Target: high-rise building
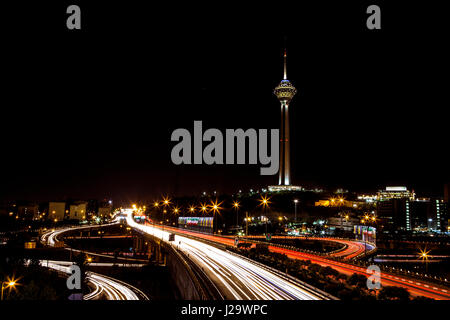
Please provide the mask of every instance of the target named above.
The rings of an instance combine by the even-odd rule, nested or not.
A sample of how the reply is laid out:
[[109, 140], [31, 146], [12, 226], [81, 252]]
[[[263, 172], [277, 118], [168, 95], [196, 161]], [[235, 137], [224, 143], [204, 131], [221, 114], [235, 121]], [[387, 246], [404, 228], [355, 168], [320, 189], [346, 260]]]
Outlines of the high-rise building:
[[382, 227], [383, 231], [408, 230], [411, 230], [410, 201], [406, 198], [403, 199], [395, 198], [388, 199], [377, 201], [377, 217], [379, 220]]
[[389, 186], [384, 189], [379, 191], [377, 197], [378, 198], [377, 205], [377, 215], [383, 225], [384, 231], [403, 230], [410, 231], [413, 229], [412, 222], [412, 203], [415, 199], [414, 191], [410, 191], [404, 186]]
[[383, 225], [384, 231], [392, 231], [399, 230], [419, 232], [444, 232], [447, 228], [447, 222], [446, 218], [447, 207], [445, 202], [440, 198], [415, 198], [413, 201], [406, 192], [403, 197], [392, 197], [388, 198], [384, 197], [377, 204], [377, 215]]
[[284, 66], [283, 73], [283, 78], [279, 84], [275, 87], [274, 92], [280, 102], [281, 106], [280, 140], [279, 151], [279, 181], [278, 186], [269, 186], [269, 191], [299, 190], [301, 190], [301, 187], [291, 185], [290, 147], [290, 139], [289, 116], [289, 104], [297, 92], [296, 88], [293, 85], [287, 78], [287, 55], [285, 49], [283, 57]]

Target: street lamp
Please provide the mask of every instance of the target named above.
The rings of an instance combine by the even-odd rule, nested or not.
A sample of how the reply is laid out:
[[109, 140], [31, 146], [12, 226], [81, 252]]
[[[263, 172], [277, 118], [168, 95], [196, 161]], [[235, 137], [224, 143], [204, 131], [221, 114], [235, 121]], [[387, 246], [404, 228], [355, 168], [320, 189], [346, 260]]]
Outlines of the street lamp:
[[240, 203], [238, 201], [234, 201], [233, 206], [236, 211], [236, 225], [237, 229], [239, 225], [238, 210], [239, 212]]
[[361, 223], [363, 223], [366, 227], [367, 238], [366, 236], [365, 238], [363, 233], [365, 250], [364, 251], [364, 256], [366, 256], [367, 239], [368, 237], [368, 225], [370, 222], [375, 223], [376, 221], [376, 216], [372, 216], [370, 217], [367, 213], [362, 220], [361, 218]]
[[330, 198], [330, 206], [334, 206], [335, 204], [335, 200], [337, 199], [333, 198]]
[[1, 284], [1, 300], [3, 300], [3, 293], [5, 288], [15, 288], [16, 283], [17, 285], [17, 280], [13, 279], [11, 279], [8, 277], [7, 281], [2, 281]]
[[221, 201], [219, 204], [217, 198], [216, 201], [212, 201], [211, 199], [210, 211], [214, 212], [213, 213], [213, 232], [214, 234], [215, 224], [216, 226], [215, 219], [216, 213], [220, 214], [220, 209], [222, 209], [223, 208], [219, 206], [223, 203]]
[[266, 208], [268, 208], [270, 203], [270, 198], [269, 198], [266, 196], [261, 196], [260, 202], [261, 203], [259, 204], [263, 206], [263, 210], [265, 218], [265, 232], [267, 237], [267, 224], [268, 220], [266, 214]]
[[163, 197], [163, 201], [162, 202], [165, 208], [163, 211], [163, 221], [162, 230], [164, 231], [165, 218], [165, 214], [167, 211], [167, 206], [169, 206], [171, 202], [170, 201], [169, 197]]
[[[364, 234], [363, 232], [364, 244], [364, 256], [366, 256], [366, 236], [365, 238]], [[367, 219], [361, 219], [361, 223], [363, 223], [366, 227], [366, 223]], [[368, 232], [367, 227], [366, 228], [366, 232]]]
[[203, 214], [204, 214], [206, 213], [208, 209], [206, 204], [205, 203], [201, 203], [200, 205], [200, 209]]
[[246, 239], [248, 236], [248, 223], [251, 219], [252, 218], [248, 217], [248, 212], [246, 212], [246, 217], [244, 219], [246, 223]]
[[155, 207], [156, 213], [152, 220], [153, 220], [153, 225], [154, 225], [156, 217], [159, 216], [158, 211], [158, 207], [159, 209], [160, 205], [159, 201], [154, 201], [153, 205], [154, 209]]
[[299, 201], [297, 200], [299, 199], [294, 199], [295, 211], [295, 217], [294, 221], [297, 222], [297, 205]]
[[428, 272], [428, 264], [429, 252], [432, 250], [426, 251], [426, 247], [424, 250], [420, 249], [418, 250], [420, 250], [419, 254], [419, 258], [422, 259], [422, 262], [425, 262], [426, 270], [427, 274]]

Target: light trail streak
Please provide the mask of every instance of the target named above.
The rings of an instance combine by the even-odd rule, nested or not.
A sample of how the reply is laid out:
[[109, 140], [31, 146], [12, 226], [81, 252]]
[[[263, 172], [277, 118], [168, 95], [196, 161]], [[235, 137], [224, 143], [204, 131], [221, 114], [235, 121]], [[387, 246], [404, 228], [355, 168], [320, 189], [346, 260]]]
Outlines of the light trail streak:
[[[282, 277], [274, 271], [263, 268], [240, 257], [231, 254], [225, 251], [199, 241], [178, 235], [175, 235], [175, 240], [172, 245], [182, 251], [198, 265], [203, 269], [210, 278], [224, 294], [227, 299], [284, 300], [300, 299], [301, 300], [319, 300], [329, 298], [324, 295], [289, 279]], [[132, 210], [127, 210], [127, 222], [130, 226], [168, 242], [169, 232], [150, 226], [142, 225], [135, 222], [132, 217]]]
[[[86, 295], [83, 299], [86, 300], [99, 299], [103, 294], [109, 300], [141, 300], [136, 293], [137, 291], [145, 301], [149, 298], [140, 290], [124, 282], [107, 276], [92, 272], [86, 272], [86, 279], [95, 286], [94, 291]], [[60, 261], [55, 261], [41, 260], [40, 262], [41, 266], [47, 267], [67, 274], [71, 274], [70, 269], [72, 262]]]
[[[405, 288], [414, 296], [423, 296], [434, 299], [441, 300], [450, 300], [450, 291], [445, 287], [429, 283], [426, 283], [426, 279], [422, 280], [418, 280], [414, 278], [392, 274], [385, 272], [381, 272], [381, 282], [382, 286], [399, 286]], [[325, 267], [329, 266], [343, 274], [350, 275], [354, 273], [363, 275], [367, 277], [370, 275], [365, 268], [342, 262], [332, 260], [313, 254], [301, 252], [272, 245], [269, 244], [269, 251], [285, 254], [290, 258], [294, 259], [307, 260]], [[221, 244], [233, 246], [234, 242], [233, 239], [220, 236], [205, 234], [174, 228], [166, 227], [166, 229], [172, 230], [175, 232], [186, 234], [198, 238], [204, 239]]]
[[108, 224], [98, 225], [92, 225], [76, 227], [73, 227], [58, 229], [57, 230], [53, 229], [45, 233], [41, 236], [41, 241], [46, 244], [50, 246], [55, 246], [56, 242], [58, 242], [57, 237], [59, 235], [66, 232], [70, 231], [81, 230], [85, 229], [102, 227], [111, 226], [119, 223], [118, 221], [114, 221], [114, 222]]

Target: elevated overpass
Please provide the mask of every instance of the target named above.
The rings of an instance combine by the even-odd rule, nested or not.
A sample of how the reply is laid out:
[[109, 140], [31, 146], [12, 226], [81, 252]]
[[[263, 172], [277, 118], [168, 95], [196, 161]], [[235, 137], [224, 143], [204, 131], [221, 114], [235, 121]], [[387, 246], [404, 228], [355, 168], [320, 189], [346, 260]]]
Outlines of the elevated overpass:
[[170, 244], [186, 256], [202, 270], [218, 289], [224, 299], [231, 300], [325, 300], [337, 299], [330, 295], [298, 280], [288, 276], [278, 271], [256, 263], [250, 260], [226, 251], [218, 247], [204, 242], [202, 238], [198, 240], [185, 236], [180, 233], [175, 235], [173, 241], [169, 241], [169, 236], [172, 230], [167, 230], [149, 225], [137, 224], [132, 217], [132, 211], [127, 211], [127, 217], [126, 221], [128, 225], [135, 229], [161, 239], [161, 240]]

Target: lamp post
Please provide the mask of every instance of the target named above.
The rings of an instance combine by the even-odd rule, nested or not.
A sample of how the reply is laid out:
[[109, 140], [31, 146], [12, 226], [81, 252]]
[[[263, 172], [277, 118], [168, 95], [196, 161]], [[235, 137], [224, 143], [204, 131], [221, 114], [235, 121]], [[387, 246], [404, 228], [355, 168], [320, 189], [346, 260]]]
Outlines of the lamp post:
[[220, 215], [220, 209], [223, 209], [220, 206], [222, 202], [218, 203], [218, 202], [217, 198], [215, 202], [211, 200], [211, 203], [210, 208], [211, 206], [211, 211], [213, 211], [213, 234], [215, 233], [215, 229], [216, 221], [215, 222], [216, 213], [219, 213]]
[[158, 211], [159, 206], [160, 208], [160, 203], [157, 201], [155, 201], [153, 205], [156, 211], [156, 213], [153, 218], [152, 220], [153, 222], [153, 230], [155, 226], [155, 221], [157, 216], [159, 216]]
[[267, 216], [266, 215], [266, 208], [270, 207], [269, 206], [270, 201], [268, 200], [271, 199], [266, 196], [261, 196], [260, 203], [263, 207], [263, 211], [265, 219], [265, 233], [267, 237], [268, 220]]
[[249, 219], [248, 215], [248, 211], [246, 211], [246, 219], [245, 217], [246, 225], [246, 239], [248, 236], [248, 223]]
[[[364, 258], [366, 255], [366, 247], [367, 249], [366, 241], [366, 237], [365, 237], [363, 232], [364, 244]], [[363, 219], [362, 221], [363, 223], [366, 227], [366, 234], [367, 232], [367, 228], [365, 220]]]
[[426, 248], [423, 250], [420, 249], [419, 256], [425, 264], [426, 273], [428, 273], [428, 261], [430, 249], [429, 251], [426, 251]]
[[238, 214], [239, 216], [238, 210], [239, 212], [240, 203], [237, 201], [236, 200], [233, 204], [233, 206], [236, 211], [236, 227], [238, 230], [239, 224], [239, 219]]
[[164, 232], [165, 218], [165, 214], [167, 211], [167, 206], [169, 206], [171, 202], [170, 201], [169, 197], [163, 197], [163, 203], [164, 207], [163, 214], [163, 222], [162, 229]]
[[16, 281], [14, 280], [9, 279], [6, 281], [2, 281], [1, 284], [1, 300], [3, 300], [3, 295], [4, 289], [10, 287], [8, 288], [12, 288], [16, 285]]
[[367, 213], [361, 221], [366, 227], [366, 231], [367, 237], [364, 237], [364, 233], [363, 232], [364, 244], [364, 256], [366, 256], [367, 239], [368, 235], [368, 225], [370, 222], [371, 220], [374, 224], [376, 222], [376, 218], [375, 216], [369, 217], [369, 216]]
[[294, 221], [297, 222], [297, 205], [299, 201], [297, 200], [299, 199], [294, 199], [295, 213], [295, 217]]
[[349, 214], [345, 212], [340, 212], [339, 215], [340, 216], [341, 228], [343, 231], [343, 217], [346, 221], [347, 222], [348, 222], [349, 216]]

